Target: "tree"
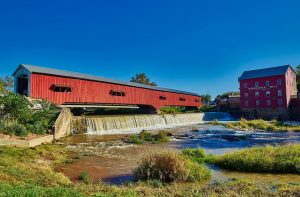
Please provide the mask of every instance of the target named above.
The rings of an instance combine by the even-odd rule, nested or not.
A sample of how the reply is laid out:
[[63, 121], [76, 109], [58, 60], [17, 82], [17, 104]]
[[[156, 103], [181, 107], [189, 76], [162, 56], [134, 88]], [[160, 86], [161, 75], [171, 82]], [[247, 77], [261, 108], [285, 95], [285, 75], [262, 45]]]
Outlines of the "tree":
[[0, 77], [0, 93], [3, 93], [12, 92], [14, 87], [14, 82], [12, 78], [13, 77], [4, 76], [6, 77]]
[[206, 102], [210, 102], [211, 100], [211, 95], [207, 93], [208, 94], [200, 95], [202, 99], [202, 101]]
[[139, 73], [141, 74], [136, 74], [134, 78], [133, 76], [130, 81], [131, 82], [143, 84], [147, 85], [156, 86], [158, 85], [154, 82], [150, 82], [150, 80], [148, 76], [144, 73]]
[[300, 88], [300, 63], [296, 68], [296, 75], [297, 89], [299, 92]]
[[222, 98], [228, 98], [230, 96], [240, 95], [240, 92], [236, 91], [232, 91], [230, 92], [226, 92], [219, 96]]

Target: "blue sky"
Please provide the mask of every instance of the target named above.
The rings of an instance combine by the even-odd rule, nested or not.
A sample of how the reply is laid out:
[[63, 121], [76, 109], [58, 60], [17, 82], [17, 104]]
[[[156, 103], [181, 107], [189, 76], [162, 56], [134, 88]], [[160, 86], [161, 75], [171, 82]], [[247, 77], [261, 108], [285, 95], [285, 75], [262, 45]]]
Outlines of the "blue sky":
[[238, 78], [244, 70], [288, 64], [295, 66], [300, 64], [300, 27], [299, 16], [300, 1], [253, 0], [249, 1], [232, 0], [220, 1], [198, 1], [156, 0], [146, 1], [140, 0], [132, 1], [114, 0], [108, 1], [100, 0], [70, 1], [56, 0], [48, 1], [28, 0], [24, 1], [4, 0], [0, 2], [0, 75], [10, 75], [17, 66], [22, 63], [51, 67], [96, 75], [123, 80], [129, 80], [134, 73], [144, 72], [160, 86], [195, 92], [200, 94], [209, 93], [214, 96], [226, 91], [238, 91]]

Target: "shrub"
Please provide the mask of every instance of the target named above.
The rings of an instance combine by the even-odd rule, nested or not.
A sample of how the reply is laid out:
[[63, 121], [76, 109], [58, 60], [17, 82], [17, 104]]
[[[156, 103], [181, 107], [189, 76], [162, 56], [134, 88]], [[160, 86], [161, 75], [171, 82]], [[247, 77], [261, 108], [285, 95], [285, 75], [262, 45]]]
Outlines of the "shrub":
[[265, 172], [288, 173], [300, 173], [300, 143], [295, 145], [271, 146], [259, 147], [255, 147], [238, 151], [232, 152], [218, 157], [215, 161], [216, 164], [224, 168], [238, 171], [253, 172]]
[[155, 154], [152, 154], [145, 157], [142, 160], [139, 164], [138, 168], [134, 171], [134, 175], [137, 180], [159, 180], [163, 182], [184, 181], [187, 179], [188, 175], [188, 171], [185, 167], [185, 162], [183, 158], [178, 154], [174, 152], [166, 151]]
[[201, 164], [204, 163], [212, 163], [214, 160], [215, 159], [213, 155], [207, 155], [205, 151], [203, 149], [199, 148], [195, 149], [191, 148], [184, 148], [182, 152], [184, 156], [185, 156], [191, 160], [193, 160], [193, 161]]
[[138, 136], [134, 135], [130, 137], [130, 142], [134, 144], [142, 144], [142, 142]]
[[35, 122], [35, 123], [32, 128], [32, 132], [36, 134], [41, 135], [46, 133], [48, 129], [48, 125], [42, 122], [42, 121], [39, 121]]
[[52, 104], [45, 101], [35, 101], [34, 104], [41, 107], [38, 109], [33, 109], [29, 104], [26, 98], [17, 94], [13, 93], [7, 93], [0, 97], [0, 119], [2, 120], [0, 126], [0, 131], [10, 135], [14, 135], [25, 136], [30, 132], [37, 134], [43, 134], [47, 133], [49, 129], [53, 126], [60, 110]]
[[186, 148], [182, 151], [184, 155], [191, 159], [200, 163], [203, 163], [205, 161], [206, 155], [205, 151], [203, 149], [199, 148], [195, 149], [190, 148]]
[[88, 172], [86, 171], [82, 172], [79, 176], [79, 180], [83, 181], [85, 184], [89, 184], [91, 182], [91, 178]]
[[195, 162], [192, 160], [186, 159], [185, 161], [185, 165], [188, 170], [188, 176], [186, 180], [187, 181], [192, 182], [196, 182], [202, 180], [206, 180], [211, 177], [210, 171], [205, 165]]
[[26, 122], [26, 118], [30, 117], [30, 113], [29, 104], [27, 100], [23, 97], [17, 94], [9, 92], [1, 96], [0, 97], [0, 105], [1, 107], [0, 112], [0, 116], [1, 120], [8, 121], [8, 120], [12, 121], [19, 120], [20, 123], [22, 123]]
[[27, 136], [29, 132], [27, 131], [26, 127], [20, 124], [13, 122], [11, 122], [2, 126], [4, 127], [2, 128], [4, 133], [9, 135], [26, 136]]
[[156, 138], [154, 138], [156, 142], [160, 143], [167, 142], [170, 140], [168, 136], [168, 133], [165, 131], [159, 131], [159, 133], [154, 137]]
[[193, 161], [175, 152], [169, 151], [164, 151], [148, 155], [143, 158], [134, 172], [134, 177], [138, 180], [158, 180], [162, 182], [170, 182], [191, 181], [198, 181], [206, 179], [210, 176], [210, 172], [204, 165], [196, 163]]
[[153, 141], [152, 134], [150, 132], [146, 131], [143, 130], [139, 135], [139, 138], [144, 141]]
[[164, 131], [159, 131], [158, 134], [156, 134], [154, 135], [147, 131], [143, 131], [138, 135], [131, 136], [129, 141], [134, 144], [142, 144], [144, 141], [156, 143], [161, 143], [168, 142], [169, 140], [168, 133]]

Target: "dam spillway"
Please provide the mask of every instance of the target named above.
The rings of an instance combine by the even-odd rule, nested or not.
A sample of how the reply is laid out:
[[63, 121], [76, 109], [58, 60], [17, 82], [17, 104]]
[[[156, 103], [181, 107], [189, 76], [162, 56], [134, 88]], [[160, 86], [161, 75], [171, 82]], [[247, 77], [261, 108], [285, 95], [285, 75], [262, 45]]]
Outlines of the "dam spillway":
[[[146, 130], [168, 128], [172, 127], [190, 125], [202, 123], [206, 121], [221, 120], [231, 120], [232, 118], [230, 114], [221, 112], [208, 112], [206, 113], [196, 113], [174, 114], [152, 115], [125, 115], [103, 116], [90, 116], [78, 117], [73, 120], [73, 132], [78, 134], [79, 126], [77, 125], [81, 125], [81, 130], [84, 130], [84, 133], [91, 134], [97, 134], [101, 135], [110, 134], [131, 133], [135, 133], [142, 130]], [[77, 123], [80, 122], [80, 124]]]

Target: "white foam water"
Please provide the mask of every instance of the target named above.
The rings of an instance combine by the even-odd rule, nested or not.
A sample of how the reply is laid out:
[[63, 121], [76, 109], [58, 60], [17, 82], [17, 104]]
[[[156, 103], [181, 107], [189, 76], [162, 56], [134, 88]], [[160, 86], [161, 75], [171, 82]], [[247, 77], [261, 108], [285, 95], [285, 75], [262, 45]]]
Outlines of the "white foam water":
[[143, 130], [153, 130], [167, 128], [173, 128], [171, 127], [190, 125], [202, 123], [216, 119], [220, 120], [225, 119], [232, 119], [229, 113], [207, 112], [209, 113], [197, 113], [175, 114], [153, 115], [136, 115], [114, 116], [94, 116], [86, 117], [87, 133], [90, 134], [96, 134], [100, 135], [109, 134], [122, 134], [135, 133], [139, 132]]

